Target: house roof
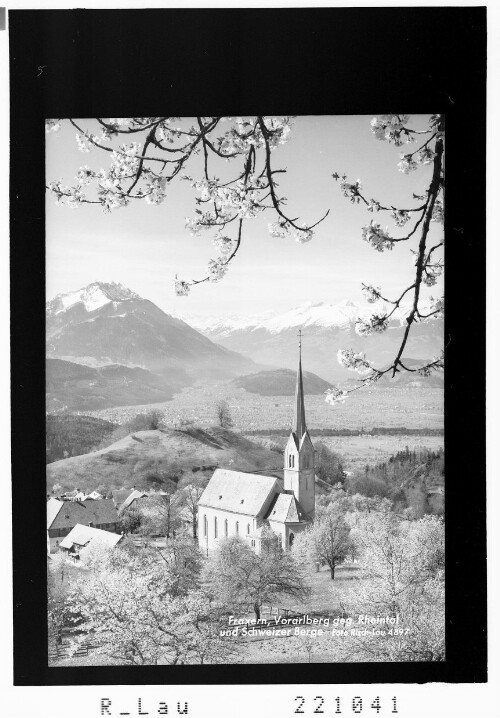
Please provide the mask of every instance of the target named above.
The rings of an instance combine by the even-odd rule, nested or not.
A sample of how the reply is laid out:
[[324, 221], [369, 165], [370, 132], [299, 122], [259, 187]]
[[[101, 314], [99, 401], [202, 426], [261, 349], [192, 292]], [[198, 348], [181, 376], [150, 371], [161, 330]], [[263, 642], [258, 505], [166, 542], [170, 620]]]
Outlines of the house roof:
[[275, 477], [254, 474], [222, 469], [217, 469], [210, 480], [199, 500], [199, 506], [210, 507], [256, 517], [261, 511], [264, 505], [279, 484], [279, 480]]
[[147, 496], [147, 492], [137, 490], [133, 490], [127, 497], [123, 502], [121, 506], [122, 508], [126, 508], [130, 506], [135, 500]]
[[47, 515], [48, 521], [47, 528], [57, 529], [72, 528], [78, 523], [86, 525], [90, 523], [97, 525], [103, 524], [114, 523], [118, 522], [118, 513], [112, 500], [103, 499], [98, 501], [90, 499], [82, 502], [72, 501], [62, 502], [59, 510], [54, 516], [55, 507], [50, 507], [50, 516], [52, 520], [49, 520], [49, 507], [47, 507]]
[[284, 523], [301, 523], [308, 522], [307, 515], [293, 494], [289, 493], [280, 493], [273, 502], [270, 507], [264, 518], [269, 521], [274, 521]]
[[133, 489], [120, 489], [112, 491], [112, 499], [116, 507], [120, 507], [126, 499], [133, 491]]
[[81, 547], [85, 546], [91, 541], [96, 541], [110, 548], [114, 546], [122, 539], [122, 535], [80, 524], [77, 524], [60, 543], [61, 547], [69, 549], [75, 544]]
[[64, 506], [65, 502], [59, 500], [54, 498], [50, 498], [47, 502], [47, 529], [50, 528], [57, 515], [62, 507]]

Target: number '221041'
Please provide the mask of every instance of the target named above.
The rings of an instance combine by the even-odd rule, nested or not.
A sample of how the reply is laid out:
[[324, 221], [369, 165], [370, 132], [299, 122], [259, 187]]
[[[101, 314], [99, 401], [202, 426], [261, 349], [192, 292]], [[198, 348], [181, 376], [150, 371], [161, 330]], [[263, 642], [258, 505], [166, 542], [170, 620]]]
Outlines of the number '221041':
[[[362, 696], [355, 696], [349, 701], [343, 698], [342, 705], [340, 696], [333, 699], [335, 706], [335, 710], [333, 710], [333, 715], [351, 712], [355, 714], [359, 714], [363, 712], [363, 708], [373, 710], [378, 714], [382, 709], [382, 704], [379, 696], [377, 696], [371, 701], [366, 701], [364, 706]], [[321, 696], [316, 696], [312, 701], [309, 699], [306, 706], [306, 698], [302, 696], [295, 696], [296, 707], [294, 713], [297, 714], [304, 714], [308, 713], [317, 714], [332, 713], [331, 709], [326, 710], [325, 705], [325, 699]], [[389, 709], [391, 713], [398, 713], [396, 695], [389, 700], [390, 706], [383, 706]]]

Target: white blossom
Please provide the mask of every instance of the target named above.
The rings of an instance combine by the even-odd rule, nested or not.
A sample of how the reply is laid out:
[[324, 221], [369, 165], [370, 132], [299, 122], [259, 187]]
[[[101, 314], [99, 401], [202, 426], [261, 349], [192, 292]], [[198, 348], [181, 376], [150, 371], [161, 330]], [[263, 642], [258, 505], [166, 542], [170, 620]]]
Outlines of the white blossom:
[[418, 151], [414, 156], [415, 161], [419, 164], [426, 165], [431, 163], [436, 155], [437, 154], [427, 147]]
[[201, 227], [197, 219], [186, 217], [185, 220], [185, 226], [189, 231], [192, 236], [199, 236]]
[[86, 153], [90, 152], [91, 144], [90, 139], [88, 135], [84, 134], [76, 133], [76, 138], [78, 149], [82, 152]]
[[340, 349], [337, 353], [337, 359], [340, 364], [349, 370], [353, 370], [361, 374], [365, 374], [372, 371], [371, 363], [366, 360], [364, 354], [360, 353], [355, 353], [351, 348], [350, 350]]
[[431, 311], [436, 313], [434, 316], [438, 317], [444, 313], [444, 297], [434, 299], [434, 297], [430, 297], [430, 300], [433, 302], [432, 306]]
[[399, 171], [404, 172], [402, 173], [408, 174], [412, 171], [416, 170], [418, 168], [418, 164], [414, 159], [411, 154], [405, 154], [400, 155], [401, 161], [397, 164]]
[[364, 226], [362, 229], [362, 237], [364, 241], [366, 241], [378, 251], [382, 252], [387, 249], [391, 251], [394, 245], [394, 240], [387, 234], [387, 229], [384, 231], [379, 224], [371, 220], [369, 225]]
[[61, 129], [61, 125], [59, 121], [55, 119], [46, 119], [45, 122], [45, 129], [46, 133], [57, 132]]
[[342, 192], [345, 197], [350, 199], [351, 203], [359, 203], [360, 199], [359, 195], [362, 188], [362, 186], [359, 179], [354, 183], [350, 183], [344, 180], [340, 183], [340, 188]]
[[433, 286], [437, 283], [437, 279], [442, 275], [444, 269], [444, 265], [441, 259], [435, 263], [431, 264], [431, 263], [426, 264], [424, 268], [424, 275], [422, 280], [425, 285], [429, 286]]
[[166, 178], [153, 178], [148, 184], [147, 189], [147, 193], [145, 197], [146, 204], [155, 205], [159, 205], [165, 200], [166, 196], [165, 187], [166, 189], [167, 182]]
[[362, 284], [362, 291], [367, 302], [372, 304], [378, 301], [381, 297], [381, 287], [375, 287]]
[[393, 209], [391, 214], [397, 226], [404, 226], [410, 219], [410, 213], [405, 210], [401, 210]]
[[222, 256], [226, 256], [232, 251], [234, 244], [233, 240], [230, 237], [222, 235], [219, 233], [213, 238], [212, 242]]
[[56, 196], [56, 204], [61, 206], [64, 202], [65, 196], [69, 190], [69, 188], [62, 184], [62, 179], [57, 181], [49, 182], [48, 187]]
[[314, 237], [314, 233], [312, 229], [308, 229], [304, 223], [301, 229], [296, 229], [293, 235], [296, 241], [301, 243], [305, 243], [310, 241]]
[[348, 398], [348, 392], [337, 387], [332, 387], [325, 392], [325, 402], [334, 405], [340, 403], [345, 403], [346, 398]]
[[223, 278], [227, 271], [227, 264], [223, 264], [216, 260], [210, 259], [208, 266], [208, 271], [209, 281], [216, 282]]
[[291, 225], [285, 220], [282, 219], [277, 222], [267, 224], [270, 235], [277, 238], [283, 238], [288, 236], [291, 228]]
[[73, 187], [69, 188], [69, 192], [66, 198], [67, 205], [73, 209], [77, 209], [85, 198], [84, 194], [79, 187]]
[[386, 314], [374, 314], [368, 319], [358, 318], [355, 323], [355, 331], [360, 336], [368, 336], [374, 333], [382, 333], [387, 329], [388, 321]]
[[188, 283], [182, 280], [178, 279], [176, 274], [174, 281], [174, 290], [177, 296], [186, 296], [189, 294], [190, 288]]
[[436, 199], [433, 209], [431, 221], [432, 221], [444, 224], [444, 205], [441, 199]]
[[368, 211], [373, 213], [375, 210], [376, 212], [380, 211], [381, 207], [380, 203], [374, 199], [370, 199], [368, 203], [367, 208]]
[[[397, 146], [403, 145], [403, 141], [402, 137], [405, 125], [408, 121], [410, 115], [388, 114], [374, 117], [371, 121], [371, 125], [372, 131], [377, 139], [392, 142]], [[406, 132], [406, 142], [411, 141], [411, 137]]]
[[138, 143], [133, 143], [129, 144], [122, 144], [119, 149], [111, 152], [112, 162], [110, 169], [110, 175], [116, 178], [131, 177], [137, 172], [140, 160], [137, 156], [140, 150], [141, 145]]
[[123, 126], [128, 127], [132, 122], [133, 118], [108, 118], [108, 122], [110, 125], [114, 125], [118, 127]]
[[96, 176], [94, 172], [87, 166], [80, 167], [75, 178], [77, 179], [80, 185], [88, 185]]

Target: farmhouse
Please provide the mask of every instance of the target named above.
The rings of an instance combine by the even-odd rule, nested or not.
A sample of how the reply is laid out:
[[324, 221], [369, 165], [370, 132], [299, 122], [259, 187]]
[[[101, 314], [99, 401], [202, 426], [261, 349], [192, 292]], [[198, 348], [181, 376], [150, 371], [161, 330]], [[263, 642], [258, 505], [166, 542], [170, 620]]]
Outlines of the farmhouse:
[[97, 543], [106, 548], [112, 548], [118, 544], [122, 539], [122, 535], [80, 524], [77, 524], [60, 543], [60, 548], [66, 550], [71, 557], [75, 558], [79, 558], [81, 550], [86, 547], [91, 543]]
[[215, 548], [222, 537], [238, 536], [247, 541], [253, 550], [260, 554], [266, 530], [271, 529], [277, 536], [283, 548], [291, 548], [296, 534], [304, 530], [314, 518], [315, 504], [315, 484], [314, 449], [306, 425], [300, 346], [296, 388], [294, 425], [284, 452], [284, 480], [271, 476], [266, 476], [223, 469], [216, 470], [200, 498], [198, 505], [199, 527], [198, 539], [200, 548], [207, 553]]
[[98, 500], [88, 499], [82, 502], [76, 501], [60, 501], [54, 498], [50, 498], [47, 503], [47, 529], [49, 538], [57, 538], [66, 536], [77, 524], [81, 524], [113, 532], [119, 531], [119, 520], [117, 511], [112, 500]]

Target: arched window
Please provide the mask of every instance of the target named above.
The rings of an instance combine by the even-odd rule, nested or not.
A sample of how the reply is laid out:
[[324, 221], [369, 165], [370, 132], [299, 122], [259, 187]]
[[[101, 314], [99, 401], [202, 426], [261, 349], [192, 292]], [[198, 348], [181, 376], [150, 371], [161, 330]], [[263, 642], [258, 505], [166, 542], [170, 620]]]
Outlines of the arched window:
[[217, 518], [218, 517], [214, 517], [214, 537], [217, 538], [218, 536]]
[[289, 547], [292, 548], [294, 540], [294, 534], [292, 533], [290, 533], [289, 538]]
[[224, 529], [225, 535], [227, 538], [228, 534], [228, 521], [226, 518], [224, 524]]
[[250, 533], [250, 524], [247, 524], [247, 535], [251, 534]]
[[236, 535], [240, 534], [239, 533], [239, 522], [237, 521], [235, 525]]
[[208, 516], [204, 515], [203, 520], [203, 527], [204, 535], [206, 538], [208, 531], [208, 526], [207, 517]]

